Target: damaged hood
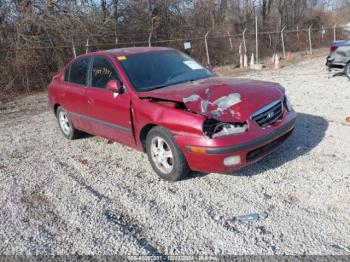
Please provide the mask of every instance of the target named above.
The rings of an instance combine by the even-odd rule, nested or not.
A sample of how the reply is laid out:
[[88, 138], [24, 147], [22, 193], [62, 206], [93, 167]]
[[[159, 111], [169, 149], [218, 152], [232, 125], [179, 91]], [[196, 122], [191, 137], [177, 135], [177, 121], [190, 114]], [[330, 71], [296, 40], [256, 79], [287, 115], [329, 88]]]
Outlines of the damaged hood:
[[192, 111], [210, 118], [225, 122], [232, 122], [237, 121], [241, 122], [245, 121], [256, 111], [276, 100], [283, 100], [284, 94], [284, 90], [279, 84], [275, 83], [246, 79], [242, 79], [218, 77], [211, 78], [175, 85], [146, 92], [142, 92], [138, 93], [140, 98], [153, 98], [177, 102], [183, 102], [188, 110]]

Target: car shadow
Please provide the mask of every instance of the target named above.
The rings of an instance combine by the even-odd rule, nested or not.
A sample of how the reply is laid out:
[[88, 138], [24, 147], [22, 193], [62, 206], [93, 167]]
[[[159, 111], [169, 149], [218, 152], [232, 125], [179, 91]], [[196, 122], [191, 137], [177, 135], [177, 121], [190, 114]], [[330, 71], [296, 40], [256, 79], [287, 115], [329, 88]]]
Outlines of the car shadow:
[[88, 139], [92, 137], [93, 137], [95, 136], [85, 132], [81, 132], [81, 134], [79, 138], [77, 139]]
[[[258, 162], [241, 169], [225, 175], [238, 176], [249, 176], [247, 177], [258, 175], [267, 170], [278, 168], [286, 163], [306, 154], [318, 145], [323, 139], [328, 128], [328, 124], [327, 120], [319, 116], [301, 113], [298, 113], [297, 118], [296, 126], [292, 135], [286, 140], [284, 144], [275, 151]], [[207, 175], [207, 174], [199, 172], [192, 172], [189, 176], [189, 178], [201, 177]]]
[[343, 72], [338, 72], [334, 74], [333, 73], [332, 77], [345, 76], [347, 75]]

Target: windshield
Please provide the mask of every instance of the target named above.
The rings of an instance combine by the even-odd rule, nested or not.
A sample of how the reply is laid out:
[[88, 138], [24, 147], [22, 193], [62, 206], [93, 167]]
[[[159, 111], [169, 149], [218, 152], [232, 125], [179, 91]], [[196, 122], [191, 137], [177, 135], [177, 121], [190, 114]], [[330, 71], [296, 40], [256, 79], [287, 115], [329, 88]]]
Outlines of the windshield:
[[132, 55], [119, 59], [121, 64], [127, 75], [137, 91], [147, 91], [185, 82], [192, 81], [213, 76], [213, 73], [203, 67], [187, 55], [175, 50], [171, 50], [167, 51], [160, 51], [138, 54]]

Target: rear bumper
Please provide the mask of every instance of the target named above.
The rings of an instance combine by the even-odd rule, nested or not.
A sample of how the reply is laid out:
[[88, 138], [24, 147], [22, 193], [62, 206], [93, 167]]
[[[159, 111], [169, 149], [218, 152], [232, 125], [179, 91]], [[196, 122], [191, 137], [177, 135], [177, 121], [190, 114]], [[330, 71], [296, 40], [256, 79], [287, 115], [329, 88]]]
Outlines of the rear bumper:
[[330, 68], [344, 68], [346, 64], [345, 59], [343, 57], [339, 56], [328, 56], [326, 59], [326, 66], [328, 66]]
[[[223, 147], [203, 147], [207, 153], [201, 154], [190, 152], [190, 146], [188, 145], [181, 146], [181, 142], [178, 141], [181, 147], [191, 169], [197, 171], [208, 173], [227, 173], [244, 167], [260, 160], [272, 152], [282, 144], [292, 133], [294, 129], [296, 120], [296, 115], [293, 111], [286, 121], [281, 125], [265, 135], [249, 141]], [[229, 157], [237, 157], [238, 155], [240, 159], [240, 163], [235, 165], [229, 166], [224, 165], [224, 160]]]
[[345, 66], [345, 64], [341, 63], [326, 63], [326, 66], [329, 68], [334, 69], [332, 68], [337, 69], [343, 69]]

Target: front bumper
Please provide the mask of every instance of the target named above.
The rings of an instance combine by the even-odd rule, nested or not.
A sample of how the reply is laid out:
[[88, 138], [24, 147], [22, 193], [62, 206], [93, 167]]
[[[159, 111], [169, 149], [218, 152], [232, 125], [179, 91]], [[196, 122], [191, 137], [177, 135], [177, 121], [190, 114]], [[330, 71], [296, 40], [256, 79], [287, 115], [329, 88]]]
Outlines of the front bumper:
[[[260, 160], [272, 152], [286, 140], [291, 134], [294, 129], [296, 120], [296, 112], [290, 112], [278, 126], [271, 128], [271, 130], [263, 135], [238, 143], [237, 142], [227, 146], [213, 147], [203, 146], [206, 153], [202, 154], [190, 152], [190, 142], [187, 138], [176, 137], [177, 142], [181, 148], [186, 158], [191, 169], [197, 171], [208, 173], [227, 173], [244, 167]], [[224, 165], [224, 159], [231, 157], [235, 157], [240, 156], [240, 164], [229, 166]], [[196, 147], [200, 146], [197, 142]]]

